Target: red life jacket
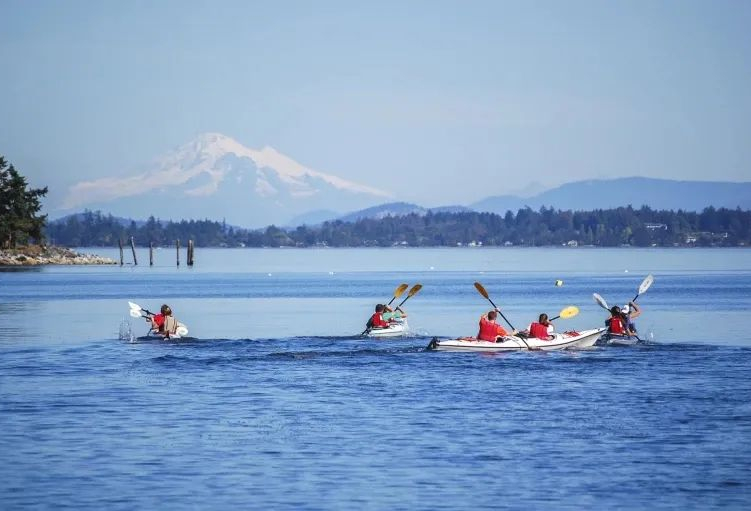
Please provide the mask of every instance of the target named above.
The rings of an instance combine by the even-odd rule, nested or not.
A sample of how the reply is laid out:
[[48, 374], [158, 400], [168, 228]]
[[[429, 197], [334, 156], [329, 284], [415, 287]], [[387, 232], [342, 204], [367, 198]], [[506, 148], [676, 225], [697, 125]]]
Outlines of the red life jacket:
[[535, 322], [530, 325], [529, 332], [530, 336], [543, 340], [548, 340], [549, 336], [547, 326], [540, 323]]
[[157, 331], [162, 332], [164, 331], [165, 316], [164, 315], [160, 313], [153, 316], [152, 320], [157, 326]]
[[622, 318], [619, 316], [612, 316], [609, 320], [608, 326], [609, 328], [609, 332], [613, 334], [624, 334], [625, 330]]
[[495, 342], [498, 336], [502, 336], [507, 335], [507, 332], [499, 325], [483, 316], [480, 320], [479, 324], [480, 328], [476, 338], [479, 340]]
[[385, 328], [389, 327], [389, 323], [384, 320], [381, 313], [374, 313], [371, 318], [371, 328]]

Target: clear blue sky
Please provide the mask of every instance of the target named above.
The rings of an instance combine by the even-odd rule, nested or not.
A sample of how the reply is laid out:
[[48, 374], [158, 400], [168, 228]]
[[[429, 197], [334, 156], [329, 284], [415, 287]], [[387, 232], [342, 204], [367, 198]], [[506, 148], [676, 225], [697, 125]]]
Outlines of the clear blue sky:
[[70, 184], [86, 179], [127, 174], [153, 158], [205, 131], [222, 132], [255, 149], [268, 144], [311, 168], [372, 185], [390, 184], [399, 198], [427, 205], [462, 203], [523, 188], [534, 181], [552, 185], [585, 178], [642, 175], [682, 179], [749, 181], [751, 172], [751, 1], [556, 1], [546, 2], [458, 1], [336, 2], [40, 1], [0, 0], [0, 151], [37, 185], [50, 185], [54, 199]]

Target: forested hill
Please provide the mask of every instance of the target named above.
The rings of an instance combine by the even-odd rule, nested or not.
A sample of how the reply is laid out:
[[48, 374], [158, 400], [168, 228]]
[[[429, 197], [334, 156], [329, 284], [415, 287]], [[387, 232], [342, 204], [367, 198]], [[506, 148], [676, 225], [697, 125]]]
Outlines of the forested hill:
[[119, 239], [126, 241], [132, 236], [138, 245], [171, 245], [179, 238], [183, 244], [192, 238], [198, 246], [259, 247], [295, 246], [299, 247], [320, 246], [343, 247], [378, 246], [455, 246], [459, 245], [508, 246], [550, 246], [569, 245], [622, 246], [751, 246], [751, 210], [707, 208], [700, 213], [680, 211], [658, 211], [645, 207], [638, 209], [626, 208], [581, 212], [564, 211], [542, 208], [537, 211], [526, 208], [503, 215], [473, 212], [412, 214], [376, 219], [361, 219], [355, 222], [332, 221], [314, 227], [302, 226], [291, 229], [283, 229], [273, 226], [258, 230], [241, 229], [210, 220], [197, 221], [161, 222], [152, 217], [144, 223], [125, 222], [110, 215], [89, 211], [50, 223], [47, 228], [48, 239], [55, 244], [69, 246], [116, 246]]

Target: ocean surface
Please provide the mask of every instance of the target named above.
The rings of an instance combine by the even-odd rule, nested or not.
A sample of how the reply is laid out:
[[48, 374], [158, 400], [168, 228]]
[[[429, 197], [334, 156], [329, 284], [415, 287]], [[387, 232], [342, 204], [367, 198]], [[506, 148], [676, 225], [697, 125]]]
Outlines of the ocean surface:
[[[194, 268], [176, 267], [174, 248], [156, 251], [156, 265], [149, 268], [147, 252], [139, 252], [140, 266], [0, 268], [0, 509], [41, 509], [748, 509], [751, 504], [751, 334], [747, 328], [751, 304], [751, 252], [747, 249], [534, 249], [512, 248], [401, 249], [198, 249]], [[478, 317], [491, 306], [471, 285], [479, 280], [515, 328], [523, 328], [543, 311], [552, 316], [570, 304], [581, 308], [577, 317], [556, 322], [558, 330], [595, 328], [608, 316], [591, 298], [596, 291], [611, 304], [626, 304], [649, 272], [655, 284], [638, 299], [644, 314], [636, 321], [644, 343], [630, 347], [599, 347], [576, 351], [493, 354], [426, 352], [430, 338], [475, 335]], [[375, 303], [388, 301], [400, 283], [424, 285], [407, 303], [411, 335], [390, 341], [359, 338]], [[138, 340], [148, 331], [145, 322], [128, 316], [128, 300], [154, 311], [167, 302], [190, 330], [191, 339], [165, 342]], [[89, 249], [115, 258], [115, 250]]]

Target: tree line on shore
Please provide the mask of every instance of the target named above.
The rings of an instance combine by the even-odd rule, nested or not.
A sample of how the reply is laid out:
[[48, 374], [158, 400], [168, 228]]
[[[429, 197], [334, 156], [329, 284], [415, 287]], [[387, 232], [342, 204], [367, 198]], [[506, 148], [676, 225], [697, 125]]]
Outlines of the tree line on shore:
[[707, 207], [702, 212], [654, 210], [646, 206], [636, 209], [629, 207], [583, 211], [560, 210], [543, 207], [538, 210], [524, 208], [504, 215], [476, 212], [434, 212], [361, 219], [354, 222], [332, 221], [313, 226], [302, 225], [295, 228], [281, 228], [273, 225], [263, 229], [248, 229], [228, 226], [223, 222], [204, 220], [161, 221], [152, 217], [140, 224], [97, 212], [87, 211], [47, 224], [45, 215], [40, 215], [42, 197], [46, 196], [47, 188], [33, 189], [16, 169], [0, 155], [0, 248], [13, 248], [17, 245], [48, 240], [53, 244], [68, 246], [113, 246], [132, 237], [137, 244], [163, 246], [193, 240], [197, 246], [298, 247], [323, 246], [337, 247], [387, 246], [507, 246], [511, 245], [526, 246], [587, 245], [610, 247], [617, 246], [751, 246], [751, 210]]
[[138, 245], [168, 246], [178, 239], [184, 244], [191, 238], [198, 246], [255, 247], [300, 247], [323, 246], [338, 247], [439, 246], [529, 246], [590, 245], [606, 247], [623, 246], [751, 246], [751, 211], [709, 207], [700, 212], [655, 210], [645, 206], [638, 209], [629, 206], [604, 210], [582, 211], [558, 210], [544, 207], [537, 210], [526, 208], [503, 215], [476, 212], [411, 214], [374, 219], [361, 219], [355, 222], [331, 221], [318, 225], [292, 228], [269, 227], [255, 230], [228, 226], [223, 222], [204, 220], [160, 221], [152, 217], [140, 225], [133, 221], [125, 222], [110, 215], [89, 211], [49, 224], [46, 235], [53, 243], [69, 246], [113, 246], [132, 237]]

